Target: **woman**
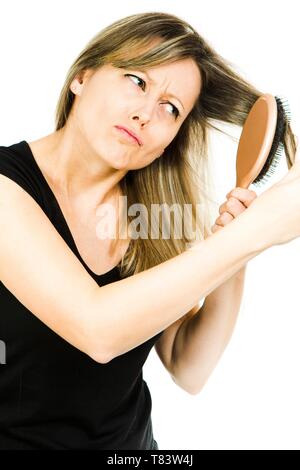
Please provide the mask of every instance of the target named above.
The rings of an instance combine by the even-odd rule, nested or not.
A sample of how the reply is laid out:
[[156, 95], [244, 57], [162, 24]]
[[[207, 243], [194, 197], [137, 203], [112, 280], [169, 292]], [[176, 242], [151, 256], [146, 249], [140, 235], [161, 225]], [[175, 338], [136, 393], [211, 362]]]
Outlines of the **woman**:
[[[142, 367], [153, 345], [174, 382], [192, 395], [200, 391], [217, 362], [231, 336], [241, 301], [246, 263], [272, 245], [287, 242], [300, 235], [300, 225], [295, 215], [300, 208], [299, 165], [295, 163], [286, 177], [259, 197], [254, 192], [237, 188], [220, 208], [220, 215], [211, 229], [207, 136], [214, 119], [242, 125], [253, 103], [261, 93], [234, 72], [191, 26], [177, 17], [162, 13], [145, 13], [124, 18], [105, 28], [90, 41], [71, 67], [59, 97], [55, 132], [33, 142], [23, 141], [0, 149], [0, 264], [1, 340], [6, 344], [6, 364], [2, 366], [0, 380], [0, 449], [158, 449], [152, 430], [150, 392], [143, 378]], [[148, 219], [155, 203], [191, 208], [184, 233], [165, 237], [156, 217]], [[295, 161], [295, 139], [288, 125], [284, 142], [289, 166]], [[174, 227], [178, 230], [181, 217], [175, 217]], [[219, 302], [227, 305], [227, 311], [218, 309]], [[200, 309], [199, 302], [204, 296], [206, 300]], [[137, 222], [136, 204], [141, 213]], [[289, 206], [281, 202], [289, 198]]]

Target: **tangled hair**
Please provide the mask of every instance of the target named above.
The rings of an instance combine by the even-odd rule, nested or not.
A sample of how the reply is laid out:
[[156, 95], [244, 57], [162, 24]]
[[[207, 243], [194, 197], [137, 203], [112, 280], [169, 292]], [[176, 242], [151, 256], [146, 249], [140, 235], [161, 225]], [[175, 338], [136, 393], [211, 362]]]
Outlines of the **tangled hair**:
[[[226, 133], [214, 125], [215, 120], [235, 125], [242, 126], [253, 104], [262, 93], [235, 72], [232, 65], [215, 51], [193, 27], [178, 17], [170, 14], [158, 12], [148, 12], [125, 17], [106, 27], [93, 37], [79, 55], [70, 68], [60, 94], [56, 109], [55, 125], [57, 131], [65, 126], [74, 101], [74, 96], [69, 87], [75, 78], [87, 69], [97, 69], [106, 63], [121, 68], [148, 68], [188, 58], [193, 59], [200, 71], [202, 82], [201, 92], [193, 108], [183, 122], [173, 140], [165, 149], [163, 155], [144, 168], [128, 171], [120, 182], [122, 194], [127, 196], [127, 207], [139, 203], [145, 206], [151, 215], [151, 204], [165, 204], [169, 207], [190, 205], [192, 225], [189, 232], [185, 229], [181, 237], [164, 239], [160, 226], [159, 231], [160, 236], [156, 239], [149, 236], [132, 239], [126, 252], [119, 264], [122, 277], [137, 273], [163, 262], [185, 251], [188, 244], [204, 239], [211, 234], [212, 222], [210, 204], [211, 199], [210, 192], [211, 185], [208, 152], [208, 130], [213, 129]], [[294, 162], [296, 147], [295, 138], [288, 123], [286, 123], [283, 145], [289, 169]], [[128, 226], [134, 216], [126, 215]], [[148, 234], [152, 231], [154, 222], [150, 222]], [[195, 212], [197, 204], [201, 209], [201, 214]]]

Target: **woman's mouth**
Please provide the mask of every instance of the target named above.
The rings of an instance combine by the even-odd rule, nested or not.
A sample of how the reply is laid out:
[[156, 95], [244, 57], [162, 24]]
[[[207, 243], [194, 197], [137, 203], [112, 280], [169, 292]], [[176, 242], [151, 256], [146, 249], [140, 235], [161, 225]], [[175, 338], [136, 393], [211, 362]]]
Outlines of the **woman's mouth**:
[[115, 126], [115, 128], [119, 130], [129, 142], [132, 142], [140, 146], [142, 145], [142, 143], [140, 139], [131, 131], [123, 126]]

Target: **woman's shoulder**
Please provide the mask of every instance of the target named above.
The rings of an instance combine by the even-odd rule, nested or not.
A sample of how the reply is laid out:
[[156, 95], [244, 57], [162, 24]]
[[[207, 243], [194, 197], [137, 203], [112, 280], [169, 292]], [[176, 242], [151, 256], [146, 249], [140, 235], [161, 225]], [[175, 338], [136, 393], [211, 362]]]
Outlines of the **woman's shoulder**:
[[32, 196], [36, 201], [40, 203], [43, 190], [39, 174], [39, 170], [36, 163], [33, 158], [31, 152], [28, 142], [25, 139], [9, 145], [0, 145], [0, 174], [4, 175], [12, 180], [20, 186]]

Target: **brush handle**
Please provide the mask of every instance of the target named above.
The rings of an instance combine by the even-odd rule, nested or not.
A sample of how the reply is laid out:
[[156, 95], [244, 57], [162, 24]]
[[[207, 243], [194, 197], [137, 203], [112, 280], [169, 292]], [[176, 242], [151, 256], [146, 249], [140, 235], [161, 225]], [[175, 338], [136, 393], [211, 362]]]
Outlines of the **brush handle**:
[[239, 141], [236, 162], [236, 186], [247, 189], [250, 185], [260, 173], [270, 153], [274, 138], [277, 124], [277, 105], [275, 97], [269, 94], [264, 94], [257, 99], [251, 109], [245, 121]]

